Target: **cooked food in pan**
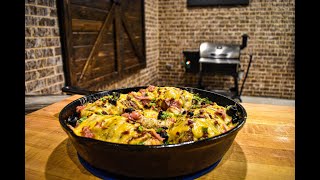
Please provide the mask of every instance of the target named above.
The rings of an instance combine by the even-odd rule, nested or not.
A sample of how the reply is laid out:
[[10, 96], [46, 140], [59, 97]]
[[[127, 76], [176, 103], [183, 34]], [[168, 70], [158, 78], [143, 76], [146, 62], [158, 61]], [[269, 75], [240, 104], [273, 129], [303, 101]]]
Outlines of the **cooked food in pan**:
[[76, 135], [108, 142], [127, 144], [148, 145], [177, 144], [183, 142], [196, 141], [216, 136], [232, 129], [238, 124], [238, 118], [236, 105], [224, 107], [213, 102], [205, 97], [201, 97], [197, 94], [175, 87], [164, 87], [148, 86], [147, 88], [125, 94], [114, 92], [99, 99], [94, 102], [88, 102], [76, 108], [77, 113], [77, 117], [69, 118], [67, 121], [70, 127]]

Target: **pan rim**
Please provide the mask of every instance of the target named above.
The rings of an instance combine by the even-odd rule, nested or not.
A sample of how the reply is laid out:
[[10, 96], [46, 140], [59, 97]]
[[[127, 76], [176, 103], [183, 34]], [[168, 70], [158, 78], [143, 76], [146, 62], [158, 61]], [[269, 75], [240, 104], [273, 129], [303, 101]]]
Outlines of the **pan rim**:
[[59, 114], [59, 122], [63, 129], [65, 131], [74, 138], [82, 141], [97, 142], [103, 143], [105, 145], [112, 146], [120, 148], [129, 148], [153, 149], [174, 148], [181, 147], [194, 146], [218, 141], [224, 137], [231, 135], [242, 128], [246, 122], [247, 117], [247, 113], [244, 107], [239, 103], [232, 99], [221, 94], [206, 90], [196, 88], [192, 87], [170, 86], [156, 86], [159, 87], [173, 87], [180, 88], [186, 90], [194, 90], [207, 93], [214, 94], [215, 96], [219, 96], [233, 102], [235, 104], [240, 107], [243, 114], [242, 118], [240, 119], [240, 123], [232, 129], [224, 133], [208, 138], [202, 140], [185, 142], [176, 144], [151, 145], [144, 145], [128, 144], [114, 143], [100, 140], [91, 138], [84, 137], [76, 135], [71, 128], [67, 126], [66, 120], [62, 118], [62, 114], [71, 106], [75, 104], [80, 101], [80, 103], [91, 96], [97, 96], [97, 97], [113, 92], [118, 92], [122, 90], [134, 89], [145, 88], [149, 86], [133, 86], [135, 87], [130, 87], [114, 89], [110, 90], [103, 91], [83, 96], [69, 103], [64, 107], [61, 110]]

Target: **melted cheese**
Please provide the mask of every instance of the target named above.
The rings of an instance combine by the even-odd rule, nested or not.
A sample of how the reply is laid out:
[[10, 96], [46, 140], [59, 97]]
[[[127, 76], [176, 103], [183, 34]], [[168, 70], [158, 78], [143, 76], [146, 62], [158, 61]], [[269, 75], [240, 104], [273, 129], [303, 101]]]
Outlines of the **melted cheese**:
[[147, 109], [143, 111], [143, 116], [146, 118], [152, 118], [157, 119], [157, 117], [159, 113], [160, 112], [156, 112], [158, 111], [152, 110]]
[[[104, 141], [116, 143], [131, 144], [137, 144], [154, 145], [163, 144], [162, 139], [156, 132], [159, 128], [165, 127], [168, 137], [167, 143], [172, 144], [188, 141], [196, 141], [205, 138], [213, 137], [229, 130], [237, 125], [231, 122], [232, 118], [226, 114], [226, 108], [214, 103], [210, 105], [208, 104], [202, 108], [195, 108], [192, 103], [194, 97], [193, 93], [173, 87], [156, 87], [154, 91], [143, 90], [139, 92], [133, 92], [130, 94], [121, 94], [117, 101], [116, 105], [108, 103], [109, 96], [105, 96], [94, 102], [85, 104], [85, 108], [81, 110], [80, 118], [85, 117], [88, 119], [83, 118], [81, 123], [76, 126], [73, 130], [77, 136], [83, 136], [84, 131], [89, 131], [94, 134], [93, 138]], [[123, 111], [133, 104], [137, 109], [133, 109], [142, 116], [138, 119], [133, 119], [128, 117], [129, 112], [126, 117], [121, 115], [125, 112]], [[164, 110], [162, 110], [160, 104], [169, 99], [172, 100], [177, 104], [178, 100], [182, 107], [180, 108], [175, 106], [171, 106]], [[160, 111], [164, 111], [165, 115], [162, 119], [158, 119]], [[150, 99], [143, 103], [140, 97]], [[193, 112], [192, 116], [189, 115], [185, 112]], [[144, 106], [146, 102], [151, 104]], [[222, 114], [218, 112], [216, 111], [222, 111]]]
[[[78, 126], [74, 129], [75, 134], [81, 136], [81, 133], [83, 129], [83, 127], [89, 127], [90, 131], [95, 134], [95, 139], [111, 142], [118, 143], [122, 143], [127, 144], [131, 138], [137, 136], [138, 134], [135, 130], [137, 126], [136, 124], [132, 124], [127, 122], [125, 117], [120, 116], [104, 115], [106, 116], [100, 115], [98, 115], [94, 114], [88, 118]], [[98, 126], [95, 125], [98, 123], [102, 123], [102, 128]]]
[[193, 94], [188, 92], [189, 91], [183, 90], [183, 92], [181, 98], [183, 106], [181, 106], [185, 109], [189, 109], [190, 108], [192, 104]]
[[208, 137], [212, 137], [219, 134], [219, 132], [214, 126], [214, 122], [206, 119], [204, 118], [195, 118], [194, 121], [194, 128], [193, 126], [192, 131], [194, 135], [195, 140], [199, 139], [199, 138], [203, 137], [204, 133], [203, 130], [204, 128], [207, 129]]
[[173, 127], [168, 130], [168, 133], [169, 137], [168, 141], [174, 143], [174, 144], [179, 143], [179, 140], [181, 136], [179, 135], [183, 135], [186, 131], [189, 131], [190, 127], [189, 128], [188, 123], [186, 119], [182, 118], [180, 118], [174, 125]]
[[163, 100], [168, 99], [179, 99], [180, 97], [181, 90], [177, 88], [173, 87], [162, 87], [164, 88], [160, 88], [160, 94], [158, 98]]

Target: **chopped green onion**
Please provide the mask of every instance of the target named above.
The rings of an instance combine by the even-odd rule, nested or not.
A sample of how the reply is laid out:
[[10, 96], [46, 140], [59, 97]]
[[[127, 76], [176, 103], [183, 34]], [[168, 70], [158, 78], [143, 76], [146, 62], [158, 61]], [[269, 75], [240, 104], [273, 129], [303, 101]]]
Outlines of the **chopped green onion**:
[[194, 100], [198, 101], [202, 101], [202, 98], [197, 94], [196, 93], [193, 97]]
[[209, 133], [208, 132], [208, 127], [202, 127], [202, 132], [205, 134]]
[[196, 94], [193, 96], [193, 100], [194, 100], [199, 103], [201, 104], [203, 102], [207, 104], [211, 104], [213, 102], [211, 101], [206, 97], [207, 98], [202, 98], [198, 95], [200, 94]]
[[138, 129], [139, 132], [142, 132], [143, 130], [143, 126], [139, 126]]
[[169, 112], [163, 111], [162, 112], [161, 116], [160, 114], [160, 119], [164, 120], [172, 116], [170, 115], [172, 114], [167, 113]]
[[195, 104], [191, 106], [191, 110], [192, 109], [200, 108], [201, 106], [202, 105]]
[[79, 119], [78, 122], [80, 123], [87, 119], [87, 117], [83, 117]]
[[213, 102], [211, 101], [206, 97], [205, 99], [204, 97], [204, 102], [207, 104], [211, 104]]
[[162, 128], [158, 128], [156, 132], [159, 133], [164, 129]]
[[149, 106], [151, 106], [155, 107], [156, 105], [156, 103], [152, 102], [150, 102]]

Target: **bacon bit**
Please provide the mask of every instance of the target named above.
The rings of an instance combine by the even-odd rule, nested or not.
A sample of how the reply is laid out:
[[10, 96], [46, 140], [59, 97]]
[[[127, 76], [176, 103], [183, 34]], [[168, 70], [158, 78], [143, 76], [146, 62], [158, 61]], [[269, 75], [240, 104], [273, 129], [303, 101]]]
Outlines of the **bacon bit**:
[[147, 96], [139, 96], [135, 94], [132, 94], [134, 97], [135, 98], [139, 100], [151, 100], [151, 98]]
[[125, 135], [130, 133], [129, 132], [128, 130], [127, 130], [121, 133]]
[[199, 111], [200, 114], [203, 114], [204, 112], [203, 108], [202, 110], [201, 108]]
[[219, 124], [217, 120], [215, 120], [214, 123], [214, 125], [218, 125]]
[[86, 107], [83, 105], [78, 106], [76, 108], [76, 112], [78, 113], [82, 112], [80, 111], [82, 110]]
[[177, 108], [179, 111], [182, 109], [182, 103], [180, 101], [176, 100], [175, 101], [172, 97], [171, 99], [165, 99], [161, 104], [161, 106], [162, 110], [166, 110], [171, 107]]
[[74, 130], [74, 127], [69, 124], [66, 125], [71, 129]]
[[215, 113], [216, 115], [220, 115], [224, 121], [225, 117], [226, 119], [226, 114], [224, 110], [220, 109], [218, 109]]
[[121, 116], [128, 118], [130, 117], [129, 113], [123, 113]]
[[123, 113], [121, 116], [128, 118], [130, 120], [134, 120], [135, 121], [140, 119], [141, 118], [141, 114], [139, 112], [135, 111], [134, 111], [130, 113]]
[[189, 125], [192, 129], [194, 126], [193, 122], [194, 123], [191, 119], [190, 119], [186, 122], [188, 122], [187, 125]]
[[168, 107], [171, 106], [171, 102], [175, 100], [173, 98], [169, 99], [167, 99], [169, 98], [165, 99], [164, 103], [165, 101], [165, 103]]
[[81, 135], [85, 137], [92, 138], [94, 138], [94, 135], [91, 131], [88, 126], [84, 126], [82, 129]]
[[143, 96], [146, 92], [146, 90], [144, 89], [140, 89], [139, 91]]
[[146, 105], [150, 105], [148, 104], [152, 101], [148, 99], [143, 99], [145, 100], [141, 100], [141, 103], [145, 106]]
[[170, 106], [173, 106], [178, 108], [181, 109], [182, 105], [182, 103], [180, 101], [176, 100], [175, 100], [171, 102]]
[[140, 114], [136, 111], [132, 111], [134, 112], [130, 113], [130, 117], [134, 120], [137, 120], [141, 118], [141, 114]]
[[173, 118], [168, 118], [167, 120], [171, 121], [171, 122], [175, 123], [177, 121]]
[[161, 141], [162, 141], [166, 138], [163, 138], [158, 134], [154, 131], [150, 131], [148, 132], [152, 135], [157, 139]]
[[105, 115], [109, 114], [105, 111], [100, 112]]
[[147, 89], [149, 92], [153, 92], [154, 91], [156, 87], [152, 85], [149, 85]]
[[202, 114], [197, 117], [201, 118], [205, 118], [205, 115]]
[[223, 128], [225, 131], [223, 132], [226, 132], [228, 128], [225, 123], [224, 125], [223, 123]]
[[223, 110], [222, 119], [225, 120], [226, 116], [226, 114]]
[[102, 126], [102, 122], [96, 122], [95, 127], [101, 128]]

